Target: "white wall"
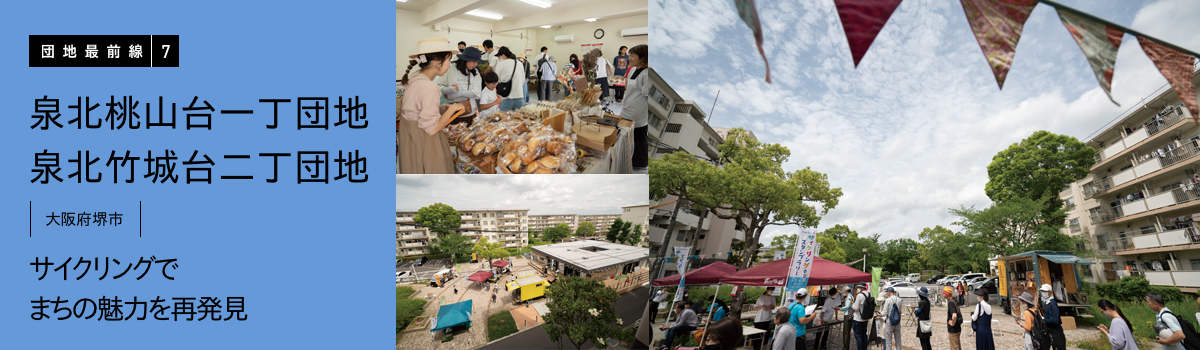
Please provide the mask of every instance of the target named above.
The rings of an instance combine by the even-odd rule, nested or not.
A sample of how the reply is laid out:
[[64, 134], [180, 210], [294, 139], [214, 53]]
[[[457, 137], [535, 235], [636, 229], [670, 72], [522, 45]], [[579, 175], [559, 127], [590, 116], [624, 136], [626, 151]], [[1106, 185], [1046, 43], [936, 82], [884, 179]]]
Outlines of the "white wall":
[[[588, 23], [562, 26], [557, 26], [547, 29], [538, 28], [534, 50], [538, 50], [543, 46], [547, 47], [550, 55], [555, 57], [560, 68], [569, 62], [567, 58], [573, 53], [581, 58], [586, 52], [581, 49], [581, 44], [590, 43], [600, 43], [604, 44], [602, 51], [606, 59], [611, 62], [618, 52], [620, 46], [631, 47], [642, 44], [647, 44], [648, 36], [628, 37], [621, 37], [620, 30], [648, 26], [648, 15], [642, 15], [608, 20], [600, 20]], [[556, 35], [575, 34], [575, 42], [558, 43], [553, 40]], [[595, 29], [602, 29], [606, 32], [602, 39], [595, 39], [594, 35]]]
[[435, 31], [432, 25], [424, 26], [420, 24], [421, 13], [396, 9], [396, 79], [400, 79], [408, 65], [409, 60], [408, 56], [416, 52], [417, 42], [422, 39], [432, 37], [446, 37], [454, 47], [457, 42], [464, 41], [471, 46], [477, 46], [482, 45], [483, 41], [491, 39], [496, 47], [507, 46], [518, 54], [526, 48], [532, 48], [534, 55], [539, 47], [533, 47], [537, 33], [531, 30], [521, 30], [489, 34], [493, 28], [493, 24], [455, 18], [439, 23], [442, 27], [440, 31]]

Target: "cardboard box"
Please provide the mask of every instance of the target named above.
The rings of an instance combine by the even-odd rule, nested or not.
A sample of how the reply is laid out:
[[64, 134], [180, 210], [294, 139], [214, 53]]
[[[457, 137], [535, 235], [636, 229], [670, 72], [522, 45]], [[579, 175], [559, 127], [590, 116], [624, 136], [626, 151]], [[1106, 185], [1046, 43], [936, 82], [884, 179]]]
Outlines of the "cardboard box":
[[1075, 318], [1071, 316], [1060, 316], [1062, 323], [1062, 328], [1065, 330], [1073, 330], [1077, 328], [1075, 322]]
[[583, 146], [603, 151], [607, 151], [615, 142], [617, 138], [617, 132], [615, 127], [589, 123], [573, 125], [572, 131], [577, 134], [577, 138], [576, 143]]
[[566, 111], [555, 109], [551, 109], [542, 111], [543, 124], [549, 125], [555, 130], [559, 132], [564, 132], [564, 130], [566, 119]]

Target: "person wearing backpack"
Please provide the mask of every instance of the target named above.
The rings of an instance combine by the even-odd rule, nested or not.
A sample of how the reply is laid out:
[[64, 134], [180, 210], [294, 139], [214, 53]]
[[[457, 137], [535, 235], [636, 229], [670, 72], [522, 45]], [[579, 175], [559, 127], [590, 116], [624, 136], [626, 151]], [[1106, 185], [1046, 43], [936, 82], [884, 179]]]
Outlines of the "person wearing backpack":
[[901, 299], [896, 295], [894, 287], [888, 287], [885, 291], [887, 295], [880, 313], [876, 311], [876, 316], [884, 318], [884, 330], [882, 336], [884, 340], [884, 349], [903, 350], [900, 330], [902, 321], [900, 310]]
[[1180, 321], [1169, 309], [1165, 307], [1165, 302], [1161, 295], [1154, 293], [1148, 293], [1145, 298], [1149, 307], [1156, 312], [1156, 322], [1161, 323], [1173, 333], [1168, 338], [1156, 337], [1156, 342], [1162, 345], [1162, 350], [1186, 350], [1184, 345], [1186, 337]]
[[947, 301], [947, 322], [948, 338], [950, 346], [950, 350], [962, 350], [960, 341], [961, 327], [963, 320], [959, 305], [953, 298], [954, 288], [947, 286], [943, 288], [943, 295]]
[[1132, 330], [1132, 325], [1123, 314], [1118, 306], [1106, 299], [1103, 299], [1098, 302], [1097, 306], [1104, 314], [1112, 319], [1111, 328], [1099, 324], [1097, 328], [1108, 337], [1113, 350], [1138, 350], [1137, 343]]
[[806, 333], [806, 325], [813, 320], [816, 314], [806, 316], [806, 307], [804, 303], [808, 296], [807, 288], [800, 288], [795, 295], [795, 301], [789, 306], [790, 316], [789, 321], [793, 326], [795, 330], [795, 350], [807, 350]]
[[1040, 294], [1043, 306], [1043, 317], [1046, 327], [1050, 330], [1052, 338], [1051, 345], [1054, 350], [1065, 350], [1066, 346], [1065, 339], [1065, 335], [1062, 326], [1062, 322], [1057, 301], [1055, 299], [1052, 293], [1052, 287], [1048, 284], [1043, 284], [1040, 288]]
[[972, 313], [971, 318], [972, 321], [971, 326], [976, 333], [976, 350], [996, 350], [991, 327], [992, 317], [992, 308], [988, 301], [988, 295], [985, 289], [982, 288], [975, 291], [978, 301], [976, 308]]
[[1046, 336], [1048, 332], [1044, 323], [1037, 322], [1044, 317], [1037, 304], [1029, 293], [1025, 292], [1020, 296], [1017, 299], [1025, 304], [1026, 308], [1021, 314], [1022, 318], [1017, 318], [1016, 323], [1022, 327], [1025, 331], [1023, 335], [1024, 341], [1024, 349], [1029, 350], [1041, 350], [1048, 349], [1050, 344], [1050, 339]]
[[870, 298], [866, 283], [862, 283], [856, 286], [855, 298], [851, 308], [853, 312], [853, 332], [858, 350], [867, 350], [867, 326], [874, 313], [874, 301]]

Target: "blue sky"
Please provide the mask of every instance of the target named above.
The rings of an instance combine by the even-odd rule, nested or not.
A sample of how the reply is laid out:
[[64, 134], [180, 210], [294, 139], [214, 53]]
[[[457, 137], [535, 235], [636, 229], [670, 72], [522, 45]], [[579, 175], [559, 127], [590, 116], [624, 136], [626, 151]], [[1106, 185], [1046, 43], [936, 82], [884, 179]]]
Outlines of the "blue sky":
[[[713, 126], [749, 128], [763, 141], [789, 146], [793, 155], [783, 167], [789, 171], [809, 167], [828, 174], [831, 184], [844, 190], [840, 204], [821, 220], [819, 230], [843, 223], [861, 234], [880, 233], [883, 239], [914, 238], [924, 227], [949, 226], [955, 219], [947, 210], [963, 205], [981, 208], [992, 204], [983, 191], [992, 155], [1040, 129], [1072, 136], [1083, 140], [1166, 83], [1131, 35], [1126, 35], [1119, 51], [1112, 93], [1120, 108], [1106, 98], [1083, 55], [1050, 6], [1038, 5], [1027, 22], [1003, 90], [999, 89], [957, 1], [933, 0], [905, 0], [896, 10], [856, 69], [832, 0], [759, 1], [759, 12], [774, 84], [764, 83], [764, 67], [749, 29], [739, 18], [731, 0], [650, 1], [650, 64], [685, 98], [708, 106], [721, 91], [710, 122]], [[1195, 51], [1200, 51], [1200, 1], [1059, 1], [1062, 3]], [[768, 228], [763, 238], [797, 232], [795, 226]]]

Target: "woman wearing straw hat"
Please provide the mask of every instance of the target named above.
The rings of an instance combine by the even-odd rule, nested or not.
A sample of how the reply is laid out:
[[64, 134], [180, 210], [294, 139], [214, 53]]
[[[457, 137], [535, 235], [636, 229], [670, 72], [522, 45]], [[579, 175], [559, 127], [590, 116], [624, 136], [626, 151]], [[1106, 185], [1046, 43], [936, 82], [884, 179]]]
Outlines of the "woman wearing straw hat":
[[441, 89], [441, 92], [446, 100], [458, 103], [464, 103], [464, 107], [467, 111], [450, 123], [454, 124], [464, 122], [470, 125], [478, 110], [478, 100], [482, 96], [483, 82], [477, 67], [482, 60], [482, 52], [478, 49], [471, 46], [462, 51], [463, 53], [457, 55], [457, 60], [453, 62], [453, 68], [447, 71], [445, 75], [440, 76], [434, 80]]
[[[442, 129], [454, 119], [456, 113], [463, 110], [462, 104], [439, 105], [441, 91], [432, 79], [447, 73], [451, 66], [450, 57], [460, 51], [450, 46], [446, 38], [428, 38], [418, 41], [418, 53], [408, 56], [412, 59], [402, 79], [402, 83], [406, 86], [402, 102], [401, 118], [397, 134], [399, 173], [416, 174], [449, 174], [454, 172], [448, 140]], [[410, 74], [414, 66], [419, 68], [416, 73]]]
[[1024, 303], [1025, 309], [1022, 313], [1022, 319], [1020, 318], [1016, 319], [1016, 323], [1022, 327], [1025, 331], [1023, 335], [1024, 341], [1024, 348], [1027, 350], [1034, 350], [1038, 349], [1034, 345], [1032, 332], [1036, 318], [1042, 318], [1041, 313], [1037, 304], [1033, 299], [1033, 296], [1027, 292], [1023, 292], [1017, 299]]

